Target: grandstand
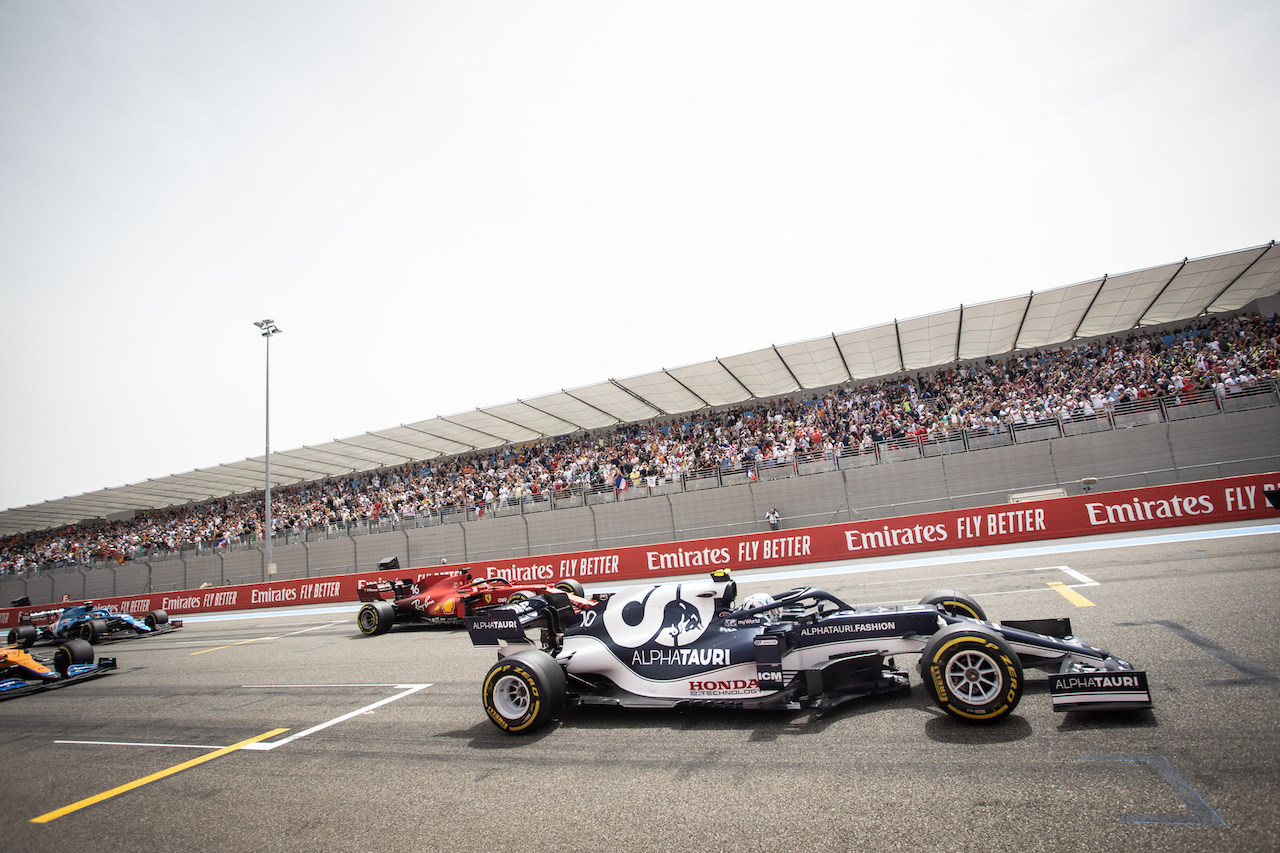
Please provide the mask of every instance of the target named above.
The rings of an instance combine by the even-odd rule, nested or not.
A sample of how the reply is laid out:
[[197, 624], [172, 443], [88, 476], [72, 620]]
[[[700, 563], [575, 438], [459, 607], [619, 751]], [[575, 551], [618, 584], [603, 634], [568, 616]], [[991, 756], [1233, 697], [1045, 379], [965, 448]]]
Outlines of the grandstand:
[[[304, 566], [296, 567], [298, 553], [276, 552], [285, 574], [353, 571], [386, 554], [362, 553], [353, 536], [400, 533], [394, 548], [408, 561], [488, 559], [751, 530], [762, 516], [742, 495], [761, 490], [797, 526], [961, 505], [1001, 502], [1008, 491], [1076, 485], [1081, 469], [1107, 488], [1275, 469], [1277, 383], [1275, 308], [1280, 287], [1280, 251], [1274, 243], [878, 326], [411, 424], [271, 456], [275, 547], [301, 546]], [[273, 571], [261, 563], [261, 475], [264, 459], [257, 458], [0, 513], [0, 568], [10, 573], [147, 562], [145, 587], [185, 588], [189, 561], [216, 559], [219, 572], [203, 582], [229, 583]], [[1136, 426], [1163, 426], [1167, 457], [1135, 452], [1123, 430]], [[183, 563], [183, 579], [157, 584], [150, 564], [171, 557]], [[627, 507], [610, 513], [603, 532], [595, 507]], [[555, 522], [528, 523], [531, 516], [557, 510]], [[1215, 455], [1175, 448], [1179, 437]], [[453, 522], [482, 520], [471, 534]], [[634, 498], [666, 497], [642, 507]], [[749, 490], [709, 492], [747, 483]]]

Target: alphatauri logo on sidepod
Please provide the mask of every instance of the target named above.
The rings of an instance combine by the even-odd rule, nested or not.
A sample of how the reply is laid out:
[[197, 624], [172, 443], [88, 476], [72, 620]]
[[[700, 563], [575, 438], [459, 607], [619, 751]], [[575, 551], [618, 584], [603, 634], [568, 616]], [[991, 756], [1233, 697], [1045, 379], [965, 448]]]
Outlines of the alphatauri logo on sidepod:
[[703, 584], [678, 584], [635, 588], [609, 598], [603, 615], [604, 628], [613, 643], [629, 648], [638, 648], [653, 643], [670, 648], [687, 646], [702, 636], [714, 611], [716, 591]]

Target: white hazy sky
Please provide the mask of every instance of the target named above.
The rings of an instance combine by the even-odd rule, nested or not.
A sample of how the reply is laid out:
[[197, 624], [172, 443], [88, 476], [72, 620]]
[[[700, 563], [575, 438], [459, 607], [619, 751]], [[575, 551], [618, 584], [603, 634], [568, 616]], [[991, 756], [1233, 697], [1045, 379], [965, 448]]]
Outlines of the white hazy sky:
[[1273, 1], [1036, 3], [466, 2], [286, 0], [2, 0], [0, 7], [0, 307], [5, 413], [0, 422], [0, 507], [16, 507], [262, 454], [264, 346], [251, 321], [271, 316], [285, 332], [272, 341], [272, 448], [286, 450], [432, 417], [867, 326], [1260, 243], [1280, 236], [1280, 4]]

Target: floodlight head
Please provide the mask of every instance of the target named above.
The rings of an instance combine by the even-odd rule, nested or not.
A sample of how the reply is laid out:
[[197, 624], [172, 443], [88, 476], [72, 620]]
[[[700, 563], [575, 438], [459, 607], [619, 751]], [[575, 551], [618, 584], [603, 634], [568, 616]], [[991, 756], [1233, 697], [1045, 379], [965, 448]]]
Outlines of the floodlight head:
[[253, 324], [262, 330], [262, 336], [267, 337], [283, 332], [271, 319], [265, 319], [260, 321], [255, 321]]

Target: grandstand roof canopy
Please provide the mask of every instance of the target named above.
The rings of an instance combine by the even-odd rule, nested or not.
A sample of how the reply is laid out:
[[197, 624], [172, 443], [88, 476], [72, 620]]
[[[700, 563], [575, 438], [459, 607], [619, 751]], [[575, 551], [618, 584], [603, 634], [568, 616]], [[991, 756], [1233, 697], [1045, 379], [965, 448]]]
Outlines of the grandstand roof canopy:
[[[1238, 310], [1255, 300], [1280, 293], [1280, 246], [1267, 245], [1173, 263], [1043, 291], [807, 340], [624, 379], [611, 379], [587, 386], [270, 454], [272, 488], [484, 449], [800, 392], [1072, 341]], [[129, 511], [167, 507], [261, 489], [264, 479], [263, 456], [0, 512], [0, 534], [39, 530]]]

